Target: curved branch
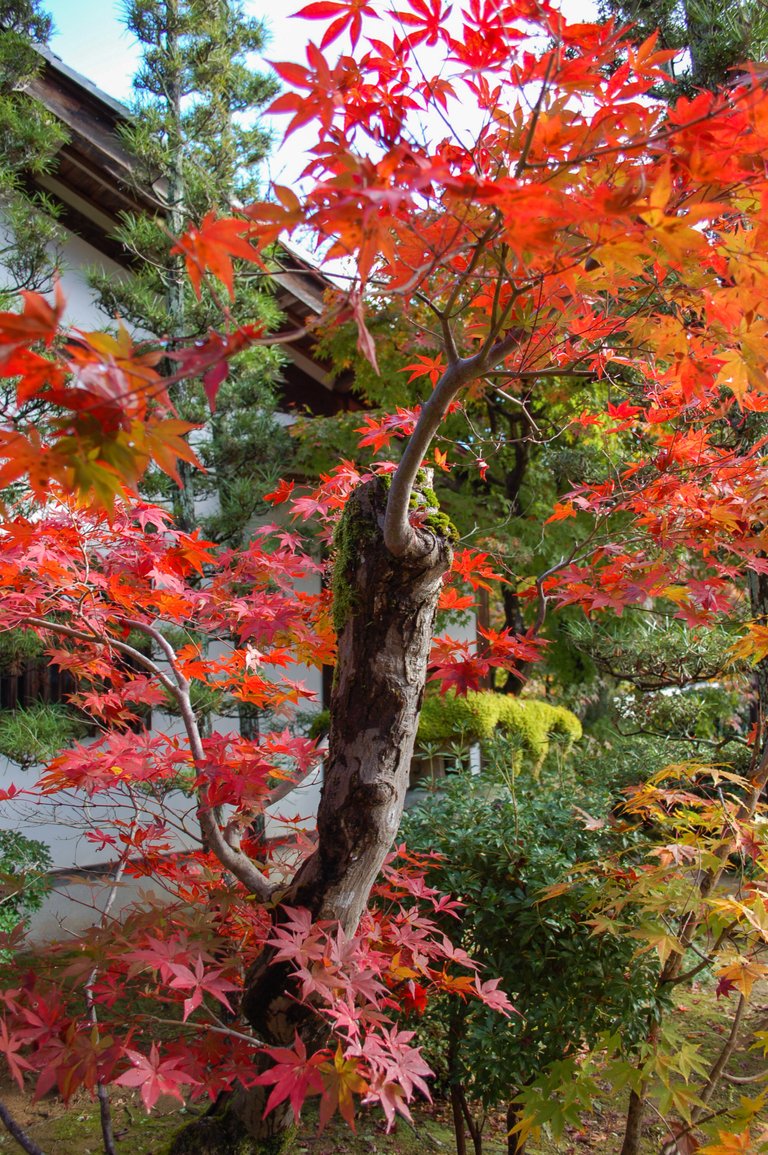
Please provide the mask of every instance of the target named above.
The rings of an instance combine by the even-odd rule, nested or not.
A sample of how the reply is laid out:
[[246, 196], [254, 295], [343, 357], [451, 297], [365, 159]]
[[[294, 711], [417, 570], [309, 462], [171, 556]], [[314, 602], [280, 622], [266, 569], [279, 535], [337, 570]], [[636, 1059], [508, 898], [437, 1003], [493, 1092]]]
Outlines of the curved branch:
[[[121, 619], [125, 625], [136, 631], [143, 633], [153, 641], [163, 653], [169, 665], [178, 689], [183, 690], [188, 689], [189, 683], [179, 669], [176, 663], [176, 652], [162, 633], [158, 628], [141, 621], [125, 617]], [[152, 663], [161, 675], [162, 673], [155, 663]], [[176, 687], [172, 687], [172, 692], [176, 693]]]
[[394, 557], [403, 557], [418, 550], [418, 538], [409, 521], [409, 503], [414, 484], [425, 455], [451, 402], [470, 376], [462, 371], [468, 362], [460, 361], [448, 366], [424, 406], [398, 466], [392, 477], [384, 521], [384, 543]]
[[152, 673], [170, 693], [176, 694], [176, 687], [172, 681], [149, 656], [129, 644], [106, 635], [102, 636], [82, 630], [67, 626], [62, 623], [52, 622], [47, 619], [28, 616], [23, 620], [33, 626], [84, 642], [111, 647], [130, 657]]
[[417, 536], [409, 521], [409, 502], [415, 481], [425, 455], [451, 403], [462, 387], [482, 374], [483, 358], [480, 354], [450, 363], [422, 408], [419, 418], [398, 466], [392, 477], [384, 521], [384, 542], [390, 553], [397, 558], [424, 551], [424, 546], [420, 547]]
[[424, 553], [426, 548], [419, 540], [408, 519], [410, 498], [417, 474], [426, 453], [452, 401], [464, 386], [484, 375], [490, 367], [504, 360], [518, 346], [521, 334], [516, 329], [496, 340], [491, 333], [478, 354], [449, 363], [421, 411], [418, 421], [392, 479], [384, 522], [384, 539], [387, 549], [396, 557]]
[[[30, 616], [23, 619], [30, 624], [91, 644], [110, 645], [138, 662], [153, 673], [175, 699], [182, 718], [193, 759], [199, 768], [203, 765], [205, 758], [200, 732], [191, 702], [189, 684], [176, 666], [175, 654], [170, 644], [155, 627], [125, 618], [125, 622], [138, 628], [157, 642], [168, 658], [174, 678], [168, 677], [153, 660], [129, 644], [61, 624]], [[275, 890], [262, 872], [246, 854], [228, 845], [211, 808], [204, 805], [202, 798], [198, 797], [197, 817], [204, 840], [223, 866], [254, 895], [263, 901], [267, 901]]]
[[46, 1155], [43, 1151], [37, 1144], [22, 1128], [13, 1117], [4, 1102], [0, 1101], [0, 1119], [9, 1133], [24, 1151], [29, 1155]]
[[[265, 875], [245, 853], [229, 844], [212, 808], [206, 804], [201, 792], [197, 792], [198, 804], [196, 814], [203, 838], [208, 848], [225, 868], [253, 894], [263, 901], [268, 901], [275, 889], [268, 881]], [[172, 691], [176, 700], [184, 726], [193, 759], [197, 767], [202, 767], [206, 758], [198, 724], [191, 701], [189, 684], [174, 664], [174, 675], [179, 683]], [[167, 640], [163, 639], [164, 643], [172, 650]]]

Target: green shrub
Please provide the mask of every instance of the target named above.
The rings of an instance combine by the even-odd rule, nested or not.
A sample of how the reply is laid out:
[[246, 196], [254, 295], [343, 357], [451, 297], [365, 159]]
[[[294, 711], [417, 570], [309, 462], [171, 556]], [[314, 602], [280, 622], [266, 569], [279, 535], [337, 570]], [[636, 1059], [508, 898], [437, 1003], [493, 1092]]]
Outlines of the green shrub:
[[48, 872], [51, 866], [51, 858], [47, 847], [41, 842], [29, 839], [16, 831], [0, 831], [0, 931], [8, 932], [29, 914], [40, 908], [48, 887]]
[[0, 753], [23, 766], [28, 766], [47, 761], [85, 732], [85, 727], [75, 714], [64, 705], [39, 703], [24, 709], [0, 712]]
[[749, 730], [748, 703], [743, 693], [715, 684], [689, 688], [684, 692], [645, 692], [626, 695], [621, 704], [621, 724], [623, 729], [641, 728], [653, 733], [701, 741], [737, 738]]
[[587, 787], [567, 771], [558, 782], [544, 780], [534, 788], [513, 790], [497, 781], [463, 775], [448, 779], [444, 789], [425, 798], [422, 803], [406, 814], [401, 831], [410, 850], [438, 852], [444, 856], [429, 881], [465, 903], [460, 922], [449, 918], [441, 926], [453, 943], [467, 950], [484, 966], [483, 978], [498, 977], [520, 1015], [505, 1019], [474, 1002], [435, 1004], [418, 1024], [419, 1037], [437, 1071], [448, 1084], [459, 1081], [468, 1096], [493, 1106], [512, 1098], [517, 1091], [553, 1063], [621, 1026], [625, 1045], [644, 1036], [653, 1009], [658, 962], [651, 954], [638, 958], [635, 939], [592, 932], [590, 908], [600, 887], [599, 872], [555, 897], [542, 902], [542, 890], [566, 878], [576, 862], [597, 859], [621, 847], [630, 848], [643, 832], [582, 820], [574, 810], [597, 817], [606, 815], [613, 800], [609, 789]]
[[417, 746], [456, 742], [468, 745], [474, 743], [487, 744], [499, 731], [509, 740], [535, 772], [539, 771], [549, 751], [551, 739], [555, 737], [563, 738], [568, 748], [582, 737], [581, 723], [575, 714], [565, 708], [534, 699], [523, 699], [489, 691], [468, 693], [465, 697], [450, 692], [442, 696], [430, 695], [425, 698], [420, 719]]
[[0, 632], [0, 672], [12, 675], [20, 673], [26, 663], [32, 660], [41, 658], [44, 651], [44, 645], [40, 638], [31, 630], [14, 629]]
[[314, 740], [324, 737], [328, 734], [330, 727], [330, 710], [326, 708], [314, 714], [309, 725], [308, 736]]

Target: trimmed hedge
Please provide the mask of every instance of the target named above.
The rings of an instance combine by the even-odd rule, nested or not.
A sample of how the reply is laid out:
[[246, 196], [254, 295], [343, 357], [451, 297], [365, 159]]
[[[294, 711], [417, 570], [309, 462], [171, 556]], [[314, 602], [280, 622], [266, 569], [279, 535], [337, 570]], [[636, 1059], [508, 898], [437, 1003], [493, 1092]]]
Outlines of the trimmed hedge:
[[418, 746], [460, 741], [466, 745], [488, 742], [498, 730], [514, 741], [525, 759], [529, 759], [535, 771], [539, 770], [547, 755], [552, 737], [562, 737], [568, 747], [582, 737], [582, 726], [575, 714], [565, 708], [534, 699], [522, 699], [489, 691], [468, 693], [465, 698], [450, 692], [442, 696], [429, 696], [424, 699], [418, 733]]

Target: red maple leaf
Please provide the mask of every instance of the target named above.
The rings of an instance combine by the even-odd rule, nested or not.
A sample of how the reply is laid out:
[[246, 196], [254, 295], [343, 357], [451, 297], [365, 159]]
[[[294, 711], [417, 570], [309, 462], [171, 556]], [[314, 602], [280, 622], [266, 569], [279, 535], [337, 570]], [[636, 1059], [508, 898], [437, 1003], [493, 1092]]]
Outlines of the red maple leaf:
[[430, 673], [429, 681], [439, 681], [441, 696], [453, 689], [459, 696], [465, 696], [470, 691], [476, 691], [481, 688], [482, 680], [490, 671], [490, 663], [484, 658], [472, 653], [468, 643], [458, 643], [449, 638], [435, 640], [430, 658]]
[[23, 1036], [9, 1031], [5, 1016], [0, 1021], [0, 1052], [5, 1058], [12, 1076], [23, 1092], [24, 1086], [24, 1071], [33, 1069], [31, 1064], [23, 1057], [20, 1051], [24, 1044]]
[[506, 581], [503, 575], [496, 573], [488, 562], [489, 554], [467, 549], [455, 552], [451, 571], [458, 574], [461, 579], [467, 582], [475, 589], [480, 588], [491, 590], [490, 581]]
[[249, 222], [234, 218], [217, 218], [215, 210], [207, 213], [198, 227], [192, 226], [179, 239], [171, 250], [171, 254], [180, 254], [184, 256], [188, 276], [198, 298], [201, 294], [202, 276], [209, 271], [226, 286], [230, 297], [234, 297], [234, 282], [233, 257], [253, 262], [260, 262], [259, 252], [246, 238], [253, 228]]
[[227, 997], [227, 992], [231, 992], [239, 989], [238, 985], [225, 978], [221, 969], [217, 967], [207, 968], [199, 955], [190, 965], [175, 962], [169, 963], [169, 968], [174, 976], [169, 985], [173, 989], [192, 992], [184, 1001], [182, 1021], [186, 1022], [189, 1016], [202, 1002], [204, 993], [210, 994], [232, 1011], [232, 1007]]
[[296, 18], [313, 19], [332, 19], [322, 38], [320, 46], [323, 50], [348, 29], [352, 48], [356, 47], [362, 28], [362, 19], [364, 15], [376, 19], [380, 18], [372, 5], [365, 0], [316, 0], [295, 13]]
[[274, 1084], [263, 1112], [265, 1116], [287, 1098], [297, 1122], [304, 1102], [309, 1095], [322, 1092], [324, 1083], [319, 1069], [329, 1056], [328, 1051], [320, 1051], [308, 1057], [305, 1045], [296, 1032], [294, 1048], [265, 1048], [265, 1052], [274, 1060], [275, 1065], [255, 1079], [255, 1083], [265, 1085]]
[[149, 1057], [128, 1047], [124, 1051], [125, 1057], [129, 1059], [132, 1067], [113, 1080], [116, 1084], [140, 1089], [141, 1098], [148, 1113], [152, 1110], [161, 1095], [170, 1095], [183, 1102], [184, 1100], [179, 1088], [184, 1085], [200, 1085], [200, 1080], [183, 1067], [184, 1060], [180, 1055], [162, 1059], [156, 1044], [152, 1043]]

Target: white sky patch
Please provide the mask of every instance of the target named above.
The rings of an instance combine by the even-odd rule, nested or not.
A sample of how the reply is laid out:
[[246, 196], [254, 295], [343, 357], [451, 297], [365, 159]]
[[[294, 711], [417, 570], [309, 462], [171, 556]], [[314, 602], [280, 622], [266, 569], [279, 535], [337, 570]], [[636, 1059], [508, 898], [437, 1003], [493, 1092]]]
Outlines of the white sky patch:
[[[118, 0], [109, 0], [96, 4], [81, 0], [47, 0], [57, 31], [51, 42], [51, 48], [65, 63], [82, 74], [108, 94], [125, 102], [132, 100], [132, 79], [140, 58], [139, 47], [122, 22], [123, 4]], [[278, 6], [272, 0], [245, 0], [245, 14], [264, 20], [270, 38], [264, 55], [266, 60], [291, 61], [306, 64], [305, 45], [309, 39], [319, 40], [325, 27], [323, 21], [301, 21], [291, 17], [305, 5], [300, 1]], [[277, 150], [277, 146], [288, 121], [288, 117], [280, 116], [270, 119], [276, 149], [267, 164], [267, 175], [278, 183], [295, 185], [308, 160], [307, 151], [317, 141], [310, 130], [299, 131]], [[596, 0], [564, 0], [560, 8], [569, 20], [586, 22], [596, 19]], [[338, 42], [345, 51], [344, 40]]]

